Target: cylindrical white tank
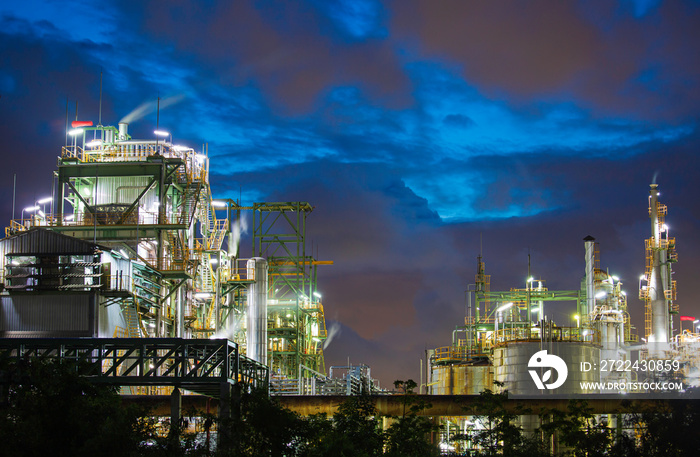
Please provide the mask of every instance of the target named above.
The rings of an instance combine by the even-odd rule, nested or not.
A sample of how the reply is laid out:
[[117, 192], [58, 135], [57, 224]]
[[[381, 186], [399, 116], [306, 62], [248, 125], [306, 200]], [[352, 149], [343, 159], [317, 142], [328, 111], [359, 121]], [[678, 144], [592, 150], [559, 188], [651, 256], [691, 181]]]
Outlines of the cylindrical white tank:
[[120, 122], [118, 125], [119, 129], [119, 140], [123, 141], [128, 139], [128, 124], [124, 122]]
[[261, 363], [267, 366], [267, 300], [268, 278], [268, 266], [267, 262], [264, 258], [256, 257], [247, 261], [247, 278], [254, 278], [254, 283], [249, 286], [247, 298], [247, 355], [248, 357]]
[[[528, 364], [533, 354], [540, 349], [539, 344], [527, 343], [509, 343], [509, 344], [495, 348], [493, 355], [494, 376], [495, 380], [504, 383], [504, 388], [508, 390], [510, 394], [533, 394], [534, 383], [529, 371]], [[571, 343], [559, 344], [556, 351], [570, 366], [567, 376], [567, 383], [552, 393], [563, 394], [571, 394], [590, 393], [591, 391], [581, 389], [581, 382], [596, 382], [600, 380], [596, 370], [584, 371], [574, 369], [584, 362], [590, 363], [594, 366], [599, 366], [600, 356], [600, 348], [594, 345], [583, 343]], [[546, 343], [541, 349], [546, 349]]]

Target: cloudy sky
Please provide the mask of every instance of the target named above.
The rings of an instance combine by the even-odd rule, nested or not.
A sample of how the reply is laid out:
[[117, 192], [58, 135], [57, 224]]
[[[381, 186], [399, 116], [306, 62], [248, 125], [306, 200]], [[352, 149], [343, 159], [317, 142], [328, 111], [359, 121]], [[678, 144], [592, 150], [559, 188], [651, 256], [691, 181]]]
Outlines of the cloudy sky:
[[[103, 71], [102, 124], [113, 125], [145, 103], [129, 125], [133, 137], [150, 138], [156, 122], [154, 101], [161, 96], [160, 126], [170, 129], [176, 141], [197, 148], [208, 142], [212, 165], [211, 185], [216, 198], [240, 198], [244, 204], [262, 201], [309, 201], [315, 208], [308, 220], [308, 235], [322, 259], [335, 261], [318, 276], [328, 323], [341, 331], [326, 349], [326, 366], [365, 362], [386, 386], [396, 379], [417, 378], [424, 349], [450, 345], [452, 329], [464, 321], [466, 285], [473, 283], [477, 256], [482, 249], [493, 291], [524, 286], [530, 252], [533, 275], [555, 290], [579, 289], [583, 271], [583, 237], [593, 235], [600, 244], [602, 266], [625, 281], [633, 319], [643, 337], [643, 305], [636, 299], [637, 279], [644, 269], [644, 239], [649, 233], [647, 202], [649, 184], [656, 179], [669, 210], [667, 221], [679, 249], [679, 262], [675, 268], [681, 314], [700, 315], [700, 167], [700, 4], [696, 1], [627, 0], [623, 1], [320, 0], [152, 1], [27, 0], [0, 4], [0, 128], [3, 165], [0, 170], [0, 215], [5, 222], [11, 218], [13, 174], [17, 174], [17, 207], [21, 209], [51, 192], [51, 178], [65, 135], [66, 103], [73, 117], [77, 100], [80, 119], [98, 120], [100, 75]], [[564, 304], [550, 306], [549, 314], [559, 325], [569, 325], [574, 311]], [[243, 246], [243, 255], [250, 255], [250, 242]]]

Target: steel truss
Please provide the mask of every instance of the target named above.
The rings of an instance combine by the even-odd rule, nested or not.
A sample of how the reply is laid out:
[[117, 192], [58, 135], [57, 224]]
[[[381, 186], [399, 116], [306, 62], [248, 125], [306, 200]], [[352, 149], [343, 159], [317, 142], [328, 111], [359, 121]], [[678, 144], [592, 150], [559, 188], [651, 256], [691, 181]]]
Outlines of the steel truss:
[[220, 395], [222, 384], [240, 385], [242, 389], [262, 388], [268, 390], [269, 376], [267, 367], [240, 354], [237, 344], [226, 339], [129, 338], [72, 338], [68, 339], [38, 338], [0, 339], [0, 363], [13, 360], [24, 361], [28, 359], [46, 361], [73, 362], [80, 375], [88, 378], [95, 382], [126, 386], [167, 386], [180, 387], [193, 392], [215, 397]]

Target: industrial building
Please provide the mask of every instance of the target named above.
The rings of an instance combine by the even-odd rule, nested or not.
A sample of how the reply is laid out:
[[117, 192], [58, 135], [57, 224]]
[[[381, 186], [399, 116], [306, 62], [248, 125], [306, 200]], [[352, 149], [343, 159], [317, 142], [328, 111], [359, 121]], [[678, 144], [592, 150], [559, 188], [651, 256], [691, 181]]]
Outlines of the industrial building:
[[[322, 347], [327, 335], [321, 296], [317, 288], [317, 268], [333, 262], [317, 260], [306, 248], [306, 221], [313, 208], [308, 202], [260, 202], [247, 207], [232, 199], [215, 199], [210, 188], [207, 146], [200, 151], [173, 143], [171, 134], [157, 129], [153, 139], [133, 139], [125, 122], [115, 126], [92, 125], [90, 121], [74, 121], [60, 153], [51, 196], [22, 209], [20, 219], [12, 220], [0, 245], [0, 263], [3, 267], [0, 279], [0, 338], [173, 338], [185, 340], [228, 339], [236, 344], [241, 356], [268, 367], [273, 391], [279, 385], [305, 386], [304, 379], [326, 371]], [[253, 258], [240, 258], [242, 217], [252, 218]], [[161, 387], [146, 391], [163, 393], [171, 389]]]
[[[641, 398], [661, 398], [678, 392], [656, 392], [647, 388], [651, 381], [682, 383], [684, 391], [699, 385], [700, 339], [695, 326], [680, 332], [680, 319], [691, 319], [679, 314], [672, 268], [678, 257], [665, 220], [668, 208], [659, 201], [658, 184], [651, 184], [649, 194], [649, 215], [651, 222], [651, 236], [645, 241], [646, 263], [639, 284], [639, 297], [645, 307], [644, 337], [639, 338], [630, 319], [626, 294], [619, 279], [600, 267], [598, 244], [591, 235], [583, 239], [583, 277], [578, 288], [570, 290], [549, 290], [544, 280], [528, 275], [523, 287], [494, 292], [482, 258], [478, 256], [475, 282], [467, 287], [469, 302], [465, 322], [453, 331], [451, 345], [428, 351], [427, 393], [435, 395], [475, 395], [487, 389], [508, 392], [509, 398], [615, 398], [620, 395]], [[569, 370], [555, 389], [542, 385], [552, 373], [544, 371], [535, 364], [535, 354], [555, 354], [566, 362]], [[480, 424], [472, 416], [444, 417], [445, 429], [464, 433]], [[572, 316], [567, 322], [554, 322], [545, 312], [552, 302], [569, 302]], [[521, 426], [526, 430], [534, 430], [539, 424], [538, 416], [520, 416]], [[449, 444], [450, 433], [446, 432], [442, 438]], [[617, 417], [611, 417], [609, 423], [616, 423]]]

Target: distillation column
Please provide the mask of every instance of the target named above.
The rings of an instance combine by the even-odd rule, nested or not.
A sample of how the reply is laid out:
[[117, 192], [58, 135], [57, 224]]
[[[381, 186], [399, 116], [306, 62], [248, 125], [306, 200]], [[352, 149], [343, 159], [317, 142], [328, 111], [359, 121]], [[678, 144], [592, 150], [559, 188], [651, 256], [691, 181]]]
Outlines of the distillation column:
[[254, 283], [250, 285], [247, 296], [247, 357], [257, 361], [263, 365], [267, 365], [267, 304], [268, 282], [268, 266], [267, 261], [263, 258], [255, 257], [247, 260], [247, 278], [254, 278]]
[[648, 293], [649, 305], [651, 309], [651, 335], [649, 335], [649, 342], [656, 342], [667, 343], [669, 340], [669, 308], [665, 295], [665, 291], [668, 287], [668, 278], [664, 267], [667, 263], [667, 251], [661, 245], [661, 229], [659, 221], [659, 210], [658, 197], [659, 193], [657, 184], [651, 184], [650, 195], [649, 200], [652, 237], [651, 242], [652, 258], [651, 269], [648, 280]]
[[595, 238], [590, 235], [584, 238], [585, 246], [585, 272], [586, 294], [586, 309], [581, 309], [580, 312], [582, 317], [593, 311], [595, 307], [595, 289], [594, 266], [595, 254], [594, 256], [595, 248]]

